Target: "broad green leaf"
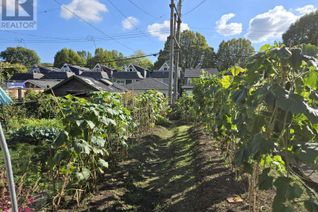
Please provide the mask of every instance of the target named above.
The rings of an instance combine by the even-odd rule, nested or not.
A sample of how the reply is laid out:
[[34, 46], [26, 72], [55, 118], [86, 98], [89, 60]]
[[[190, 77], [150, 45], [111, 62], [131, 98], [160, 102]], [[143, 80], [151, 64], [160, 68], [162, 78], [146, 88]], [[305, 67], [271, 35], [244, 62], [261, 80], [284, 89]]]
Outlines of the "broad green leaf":
[[99, 165], [105, 168], [108, 168], [109, 166], [108, 162], [104, 161], [106, 160], [100, 159], [99, 158], [98, 163]]
[[80, 181], [84, 181], [89, 179], [90, 175], [90, 170], [84, 167], [83, 167], [81, 172], [76, 172], [76, 176], [79, 182]]
[[259, 189], [263, 190], [267, 190], [272, 188], [273, 184], [273, 179], [275, 179], [271, 176], [269, 176], [270, 168], [266, 168], [268, 169], [263, 170], [262, 174], [259, 177]]
[[81, 140], [77, 142], [75, 142], [75, 146], [76, 148], [74, 149], [78, 151], [76, 152], [83, 153], [84, 153], [88, 155], [90, 152], [91, 147], [90, 146], [86, 141], [82, 140]]
[[309, 86], [311, 89], [316, 90], [317, 90], [318, 80], [318, 71], [316, 70], [310, 70], [310, 71], [307, 77], [305, 77], [303, 81], [304, 81], [304, 85]]
[[238, 66], [234, 66], [230, 68], [230, 72], [232, 73], [232, 77], [233, 75], [234, 77], [240, 75], [238, 74], [246, 72], [246, 69], [244, 69]]
[[223, 76], [221, 80], [220, 78], [220, 82], [222, 86], [222, 87], [226, 89], [230, 87], [232, 79], [231, 76], [227, 75], [225, 76]]

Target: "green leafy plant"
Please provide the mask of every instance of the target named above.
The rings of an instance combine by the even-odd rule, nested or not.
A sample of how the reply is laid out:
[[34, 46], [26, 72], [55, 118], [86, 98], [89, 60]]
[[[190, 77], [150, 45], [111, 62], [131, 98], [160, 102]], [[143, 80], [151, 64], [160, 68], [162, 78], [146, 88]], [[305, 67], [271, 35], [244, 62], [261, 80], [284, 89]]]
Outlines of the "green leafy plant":
[[318, 81], [318, 63], [314, 58], [302, 55], [301, 49], [265, 45], [259, 53], [250, 58], [246, 70], [239, 67], [233, 67], [219, 76], [205, 76], [195, 81], [194, 99], [196, 114], [205, 125], [210, 133], [223, 142], [228, 157], [236, 167], [250, 174], [249, 183], [251, 211], [257, 211], [257, 189], [268, 189], [275, 188], [277, 192], [273, 204], [273, 211], [293, 211], [297, 205], [304, 207], [309, 211], [316, 211], [318, 198], [316, 193], [308, 184], [308, 179], [301, 169], [305, 165], [313, 170], [317, 169], [318, 150], [317, 146], [318, 126], [317, 91]]

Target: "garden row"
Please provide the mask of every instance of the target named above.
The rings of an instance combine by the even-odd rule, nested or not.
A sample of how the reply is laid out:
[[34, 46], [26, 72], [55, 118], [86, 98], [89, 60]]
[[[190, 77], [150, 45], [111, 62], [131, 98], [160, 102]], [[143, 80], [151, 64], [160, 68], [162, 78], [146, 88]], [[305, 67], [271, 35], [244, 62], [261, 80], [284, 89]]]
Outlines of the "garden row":
[[[80, 203], [83, 195], [95, 191], [97, 183], [102, 179], [103, 173], [113, 166], [126, 155], [128, 149], [127, 138], [139, 136], [145, 133], [158, 122], [165, 121], [165, 116], [168, 108], [166, 100], [162, 94], [155, 91], [149, 91], [143, 94], [137, 95], [130, 93], [123, 94], [95, 93], [88, 98], [81, 98], [70, 96], [62, 98], [46, 95], [30, 95], [26, 104], [3, 107], [2, 119], [5, 120], [14, 169], [18, 197], [20, 206], [27, 208], [31, 205], [37, 209], [52, 206], [56, 208], [60, 207], [67, 203]], [[10, 207], [7, 190], [5, 184], [4, 170], [2, 168], [2, 184], [0, 184], [1, 201], [0, 209], [5, 210]]]
[[246, 69], [234, 67], [227, 71], [218, 75], [206, 75], [195, 82], [195, 89], [192, 96], [185, 96], [180, 99], [176, 108], [183, 119], [195, 121], [204, 125], [208, 133], [220, 141], [234, 169], [241, 174], [246, 173], [249, 179], [249, 193], [250, 211], [257, 211], [261, 209], [257, 203], [258, 196], [258, 189], [266, 190], [271, 189], [277, 192], [272, 207], [274, 212], [293, 211], [318, 211], [318, 203], [317, 189], [313, 187], [309, 177], [304, 174], [304, 170], [317, 170], [318, 160], [318, 111], [317, 107], [318, 101], [318, 74], [317, 61], [313, 58], [303, 55], [300, 49], [265, 45], [258, 54], [250, 58]]

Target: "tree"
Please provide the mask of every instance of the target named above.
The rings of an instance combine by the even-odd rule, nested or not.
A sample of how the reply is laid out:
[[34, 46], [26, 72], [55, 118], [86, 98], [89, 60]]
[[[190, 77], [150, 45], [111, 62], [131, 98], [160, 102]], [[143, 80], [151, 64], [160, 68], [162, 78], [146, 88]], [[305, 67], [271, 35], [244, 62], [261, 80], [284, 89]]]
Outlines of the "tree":
[[80, 55], [76, 52], [70, 49], [64, 48], [63, 49], [56, 53], [56, 54], [54, 58], [54, 66], [58, 68], [62, 67], [65, 63], [74, 65], [78, 65], [82, 66], [86, 65], [86, 59], [82, 56]]
[[27, 68], [23, 65], [19, 64], [13, 64], [6, 62], [0, 62], [0, 82], [3, 82], [8, 80], [16, 73], [23, 73], [27, 72]]
[[292, 46], [302, 44], [307, 44], [318, 45], [318, 9], [317, 11], [306, 15], [302, 17], [297, 21], [289, 27], [289, 28], [283, 35], [283, 42], [288, 46]]
[[152, 70], [154, 66], [153, 62], [149, 59], [147, 57], [143, 57], [145, 56], [145, 53], [143, 51], [139, 50], [137, 50], [134, 54], [129, 57], [141, 57], [139, 58], [134, 59], [128, 61], [133, 64], [138, 65], [149, 70]]
[[[200, 66], [203, 68], [210, 68], [215, 67], [216, 63], [216, 56], [213, 48], [209, 46], [207, 42], [205, 37], [201, 34], [197, 32], [194, 32], [186, 30], [181, 33], [180, 42], [181, 49], [180, 60], [180, 67], [185, 68], [194, 68]], [[170, 38], [168, 38], [164, 45], [164, 49], [160, 51], [157, 62], [155, 63], [154, 68], [159, 69], [165, 62], [169, 60], [169, 50]]]
[[101, 48], [97, 48], [95, 51], [95, 52], [94, 56], [87, 61], [88, 66], [92, 68], [93, 67], [98, 63], [104, 65], [117, 69], [121, 68], [125, 65], [124, 62], [124, 55], [121, 53], [115, 50], [109, 51], [105, 49]]
[[3, 60], [4, 61], [13, 64], [21, 64], [29, 68], [40, 63], [40, 58], [34, 50], [29, 49], [21, 47], [15, 47], [17, 48], [10, 47], [0, 53], [0, 55]]
[[310, 44], [305, 44], [303, 45], [302, 46], [302, 52], [305, 56], [306, 55], [318, 58], [318, 47], [314, 45]]
[[241, 38], [239, 39], [234, 39], [227, 41], [222, 41], [220, 45], [219, 44], [219, 49], [217, 55], [217, 65], [220, 71], [227, 69], [235, 65], [242, 66], [240, 67], [245, 67], [249, 57], [253, 55], [255, 51], [250, 41], [246, 39]]

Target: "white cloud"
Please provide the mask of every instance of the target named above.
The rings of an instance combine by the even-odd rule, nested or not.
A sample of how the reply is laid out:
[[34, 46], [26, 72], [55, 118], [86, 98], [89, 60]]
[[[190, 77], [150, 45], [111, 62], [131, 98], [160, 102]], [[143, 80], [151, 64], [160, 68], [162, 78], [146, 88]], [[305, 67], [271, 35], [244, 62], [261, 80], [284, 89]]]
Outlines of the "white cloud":
[[242, 23], [229, 23], [230, 20], [235, 17], [235, 15], [234, 13], [230, 13], [228, 14], [224, 14], [216, 23], [216, 29], [219, 34], [226, 36], [231, 36], [239, 34], [242, 32], [242, 27], [243, 29]]
[[289, 27], [291, 24], [295, 22], [298, 18], [295, 14], [291, 12], [286, 10], [283, 6], [276, 6], [276, 7], [272, 9], [265, 13], [260, 14], [251, 19], [249, 23], [249, 27], [248, 31], [247, 36], [250, 39], [254, 42], [263, 42], [267, 40], [277, 38], [281, 36]]
[[78, 16], [84, 20], [86, 21], [93, 22], [97, 22], [102, 20], [102, 13], [104, 13], [108, 11], [106, 5], [102, 3], [98, 0], [72, 0], [69, 4], [65, 5], [63, 4], [61, 7], [61, 16], [66, 19], [70, 19], [75, 17]]
[[[165, 41], [170, 34], [170, 21], [167, 20], [162, 23], [155, 23], [148, 26], [148, 31], [153, 37], [157, 37], [160, 41]], [[189, 30], [190, 29], [188, 25], [189, 24], [183, 23], [181, 25], [181, 31]]]
[[313, 5], [305, 5], [304, 7], [298, 8], [295, 10], [302, 15], [305, 15], [312, 12], [316, 11], [318, 9]]
[[286, 10], [283, 6], [277, 6], [270, 10], [264, 13], [259, 14], [250, 20], [249, 25], [248, 33], [245, 35], [254, 42], [264, 42], [270, 39], [280, 38], [284, 32], [288, 30], [289, 26], [298, 20], [302, 16], [317, 9], [312, 5], [307, 5], [300, 8], [294, 9], [301, 15], [298, 15], [291, 11]]
[[137, 18], [131, 16], [129, 17], [128, 17], [122, 21], [122, 26], [124, 30], [131, 30], [133, 29], [138, 25], [139, 21]]

